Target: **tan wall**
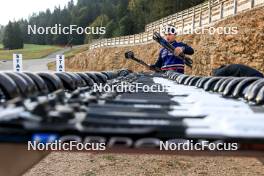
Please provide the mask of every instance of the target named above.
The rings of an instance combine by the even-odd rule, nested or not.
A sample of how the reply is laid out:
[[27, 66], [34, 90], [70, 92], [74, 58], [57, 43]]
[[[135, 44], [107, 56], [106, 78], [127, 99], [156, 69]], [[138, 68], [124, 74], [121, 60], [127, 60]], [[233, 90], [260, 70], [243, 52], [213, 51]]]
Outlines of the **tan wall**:
[[[223, 64], [236, 63], [242, 63], [253, 67], [263, 72], [264, 72], [264, 7], [256, 9], [225, 20], [215, 25], [215, 27], [238, 27], [238, 34], [234, 35], [221, 35], [217, 34], [211, 35], [207, 34], [203, 35], [185, 35], [177, 38], [178, 41], [183, 41], [190, 45], [195, 49], [195, 53], [192, 57], [194, 62], [192, 70], [187, 69], [187, 74], [206, 75], [210, 74], [211, 70]], [[144, 60], [148, 63], [154, 63], [156, 58], [157, 58], [160, 46], [155, 43], [151, 44], [127, 47], [100, 48], [88, 51], [80, 54], [66, 62], [67, 70], [93, 70], [95, 71], [110, 70], [122, 68], [128, 68], [135, 71], [142, 71], [145, 69], [131, 61], [126, 61], [124, 58], [124, 51], [133, 50], [138, 57]]]

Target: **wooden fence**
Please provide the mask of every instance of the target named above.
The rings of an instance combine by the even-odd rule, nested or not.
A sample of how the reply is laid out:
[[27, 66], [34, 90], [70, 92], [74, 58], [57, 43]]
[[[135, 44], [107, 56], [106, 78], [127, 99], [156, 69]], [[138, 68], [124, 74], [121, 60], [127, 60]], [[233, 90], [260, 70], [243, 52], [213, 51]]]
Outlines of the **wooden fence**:
[[255, 7], [264, 6], [264, 0], [209, 0], [209, 1], [177, 13], [166, 17], [159, 20], [146, 25], [145, 28], [145, 32], [133, 35], [104, 39], [93, 40], [90, 44], [90, 49], [102, 47], [121, 46], [129, 46], [147, 43], [149, 43], [153, 41], [152, 37], [154, 32], [160, 32], [163, 25], [170, 24], [176, 26], [178, 35], [180, 35], [188, 33], [192, 33], [195, 29], [203, 27], [207, 27], [216, 23], [228, 17], [230, 17], [242, 12], [247, 11]]

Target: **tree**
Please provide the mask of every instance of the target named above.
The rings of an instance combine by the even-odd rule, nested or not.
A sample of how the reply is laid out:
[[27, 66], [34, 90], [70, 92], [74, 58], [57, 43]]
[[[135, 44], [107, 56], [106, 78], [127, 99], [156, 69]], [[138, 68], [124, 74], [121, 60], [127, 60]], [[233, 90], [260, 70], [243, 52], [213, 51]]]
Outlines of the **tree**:
[[4, 42], [3, 41], [4, 31], [4, 26], [0, 25], [0, 43]]
[[[39, 44], [52, 44], [65, 45], [69, 43], [72, 44], [83, 44], [84, 42], [88, 42], [92, 39], [107, 37], [114, 37], [122, 35], [130, 35], [145, 31], [145, 25], [149, 23], [164, 17], [201, 3], [206, 0], [191, 0], [187, 1], [179, 0], [120, 0], [78, 0], [76, 5], [73, 0], [70, 0], [64, 8], [55, 7], [53, 12], [48, 9], [45, 11], [33, 14], [28, 20], [20, 20], [19, 22], [23, 37], [23, 40], [28, 43]], [[52, 27], [56, 24], [60, 24], [64, 27], [68, 27], [70, 25], [76, 25], [83, 28], [90, 26], [96, 26], [94, 27], [102, 26], [106, 27], [106, 35], [92, 35], [78, 34], [74, 32], [70, 35], [60, 34], [62, 35], [54, 35], [50, 34], [44, 35], [40, 35], [36, 34], [32, 35], [27, 35], [27, 25], [34, 25], [44, 27]], [[0, 40], [1, 38], [1, 32], [0, 34]]]
[[4, 36], [3, 40], [4, 48], [10, 49], [11, 50], [15, 49], [19, 49], [23, 48], [24, 43], [23, 42], [23, 38], [21, 30], [18, 22], [13, 22], [15, 23], [9, 22], [7, 26], [5, 28]]
[[10, 23], [10, 20], [8, 24], [5, 28], [4, 34], [3, 41], [4, 48], [8, 49], [12, 49], [13, 47], [13, 43], [12, 45], [13, 41], [12, 43], [13, 37], [13, 27], [11, 21]]
[[106, 32], [104, 36], [106, 38], [108, 38], [113, 37], [115, 29], [116, 29], [116, 22], [115, 24], [114, 20], [111, 20], [108, 24], [107, 22], [106, 28]]
[[130, 15], [127, 15], [122, 18], [121, 19], [119, 22], [119, 28], [120, 34], [121, 36], [128, 35], [134, 33], [134, 29], [135, 31], [134, 27], [133, 22]]
[[13, 41], [14, 43], [14, 48], [11, 49], [20, 49], [24, 47], [23, 34], [21, 30], [20, 26], [18, 22], [14, 22], [13, 25], [13, 29], [14, 35], [13, 33], [15, 41]]

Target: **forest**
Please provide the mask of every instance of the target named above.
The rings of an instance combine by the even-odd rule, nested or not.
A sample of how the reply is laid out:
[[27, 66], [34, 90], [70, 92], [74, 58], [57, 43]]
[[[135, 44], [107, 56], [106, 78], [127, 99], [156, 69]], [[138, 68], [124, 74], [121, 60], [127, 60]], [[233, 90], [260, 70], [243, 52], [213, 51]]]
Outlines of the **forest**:
[[[49, 8], [45, 11], [34, 13], [27, 19], [22, 19], [18, 21], [10, 21], [8, 25], [3, 28], [0, 25], [0, 40], [2, 40], [5, 48], [13, 49], [23, 47], [22, 43], [46, 45], [65, 45], [69, 44], [76, 45], [87, 43], [94, 39], [101, 38], [107, 38], [119, 36], [135, 34], [144, 31], [145, 25], [161, 18], [194, 6], [201, 3], [206, 0], [125, 0], [78, 0], [76, 4], [71, 0], [63, 7], [55, 7], [52, 12]], [[102, 26], [106, 27], [106, 33], [103, 35], [80, 35], [76, 33], [69, 35], [55, 35], [51, 34], [47, 35], [42, 35], [34, 34], [28, 35], [28, 25], [34, 25], [44, 27], [54, 26], [56, 24], [61, 24], [62, 26], [77, 25], [84, 28], [87, 27], [98, 27]]]

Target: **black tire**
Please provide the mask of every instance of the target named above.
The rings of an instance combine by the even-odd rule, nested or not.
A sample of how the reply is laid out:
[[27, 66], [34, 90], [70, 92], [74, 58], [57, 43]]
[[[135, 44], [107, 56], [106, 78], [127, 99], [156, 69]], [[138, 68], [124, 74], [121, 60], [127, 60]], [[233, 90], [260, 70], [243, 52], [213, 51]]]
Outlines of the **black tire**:
[[198, 86], [200, 83], [203, 77], [200, 77], [196, 82], [194, 86], [197, 87], [198, 87]]
[[203, 77], [199, 83], [198, 86], [198, 88], [204, 88], [204, 84], [205, 85], [207, 81], [208, 81], [213, 77]]
[[100, 81], [97, 76], [96, 76], [92, 73], [88, 72], [84, 73], [88, 76], [97, 84], [104, 83]]
[[0, 87], [3, 93], [4, 93], [5, 99], [9, 100], [20, 96], [20, 92], [14, 80], [13, 80], [7, 75], [3, 73], [0, 73]]
[[30, 96], [31, 94], [32, 96], [32, 92], [30, 92], [29, 85], [28, 85], [26, 80], [21, 76], [13, 72], [5, 72], [5, 74], [9, 76], [16, 84], [20, 92], [21, 96], [26, 97]]
[[188, 85], [190, 81], [194, 76], [189, 76], [184, 82], [183, 84], [186, 85]]
[[101, 72], [102, 74], [106, 76], [108, 80], [115, 78], [114, 77], [112, 72]]
[[98, 77], [98, 79], [100, 79], [102, 83], [107, 83], [108, 78], [107, 80], [107, 78], [108, 77], [103, 74], [99, 72], [95, 72], [94, 75]]
[[31, 78], [34, 82], [37, 87], [39, 93], [41, 94], [45, 94], [49, 93], [48, 87], [47, 86], [44, 80], [37, 74], [32, 73], [28, 72], [24, 72], [24, 74], [25, 74]]
[[79, 87], [83, 87], [87, 86], [86, 81], [80, 76], [76, 73], [72, 73], [74, 74], [76, 78], [78, 78]]
[[38, 73], [38, 74], [45, 82], [46, 83], [50, 93], [56, 91], [60, 89], [64, 89], [63, 84], [59, 77], [54, 74], [48, 73]]
[[221, 78], [222, 77], [213, 77], [205, 83], [204, 88], [205, 91], [212, 91], [214, 87]]
[[92, 87], [94, 86], [94, 81], [88, 76], [84, 73], [76, 73], [86, 82], [87, 86]]
[[55, 73], [55, 75], [59, 77], [63, 84], [64, 89], [66, 89], [72, 91], [76, 89], [77, 89], [77, 87], [76, 83], [69, 75], [65, 73], [59, 72], [60, 73]]
[[[106, 71], [108, 72], [104, 72], [111, 78], [108, 79], [114, 79], [118, 77], [119, 73], [118, 71]], [[103, 73], [103, 72], [102, 71], [102, 73]]]
[[188, 78], [188, 75], [181, 74], [183, 75], [179, 75], [176, 79], [176, 82], [179, 84], [183, 83], [181, 82]]
[[26, 80], [29, 90], [31, 93], [31, 95], [34, 95], [38, 93], [38, 89], [36, 85], [32, 79], [27, 75], [25, 73], [17, 72], [15, 73], [19, 75], [22, 77]]
[[77, 87], [83, 87], [87, 84], [85, 82], [78, 74], [74, 73], [66, 73], [69, 74], [72, 78], [73, 79], [74, 79], [76, 83]]
[[258, 94], [255, 100], [257, 104], [262, 105], [260, 104], [264, 104], [264, 87], [262, 87], [258, 93]]
[[218, 92], [219, 89], [222, 83], [227, 79], [229, 78], [227, 77], [222, 77], [215, 85], [213, 89], [214, 92]]
[[[119, 76], [119, 72], [117, 71], [116, 71], [112, 72], [112, 74], [113, 78], [111, 79], [114, 79], [118, 77]], [[129, 75], [129, 72], [128, 73]]]
[[227, 85], [228, 85], [228, 83], [234, 79], [236, 78], [234, 77], [229, 77], [229, 78], [223, 81], [218, 90], [219, 93], [222, 93]]
[[196, 84], [198, 80], [200, 80], [201, 77], [197, 76], [193, 77], [190, 81], [188, 85], [191, 86], [195, 86], [195, 84]]
[[232, 94], [234, 98], [244, 97], [244, 96], [243, 92], [244, 93], [246, 88], [251, 85], [251, 84], [261, 78], [257, 77], [249, 77], [247, 78], [246, 78], [243, 80], [238, 84], [237, 85], [233, 92], [233, 94]]
[[249, 101], [254, 101], [258, 94], [258, 93], [263, 86], [264, 88], [264, 79], [259, 79], [259, 80], [253, 83], [251, 87], [252, 88], [249, 88], [245, 95], [246, 99]]
[[228, 96], [232, 96], [233, 93], [237, 85], [241, 81], [246, 78], [241, 77], [243, 78], [239, 77], [241, 78], [235, 78], [228, 83], [224, 90], [222, 95], [226, 97]]
[[176, 73], [172, 74], [172, 76], [171, 74], [170, 79], [174, 80], [178, 79], [176, 78], [178, 77], [182, 74]]

